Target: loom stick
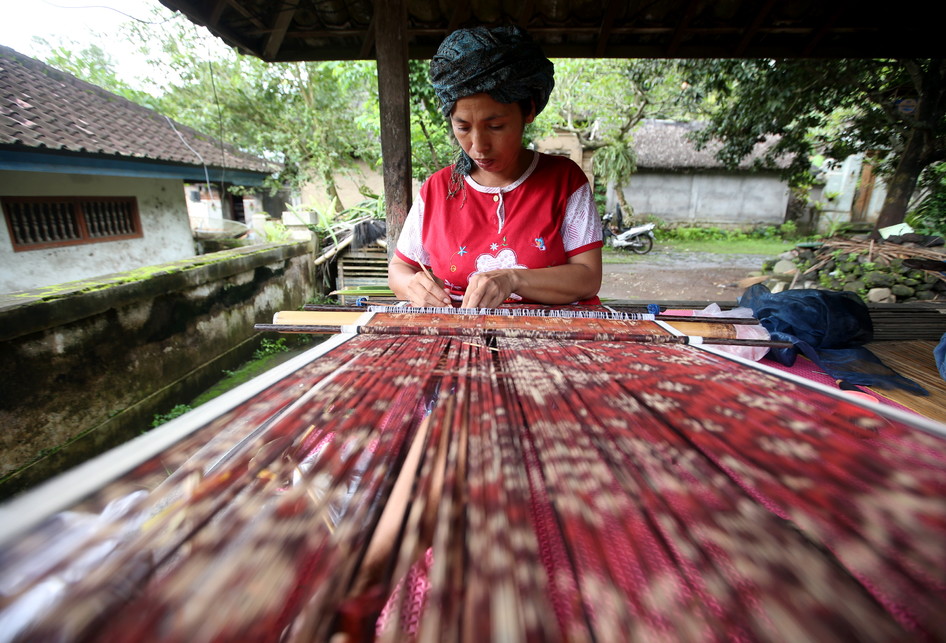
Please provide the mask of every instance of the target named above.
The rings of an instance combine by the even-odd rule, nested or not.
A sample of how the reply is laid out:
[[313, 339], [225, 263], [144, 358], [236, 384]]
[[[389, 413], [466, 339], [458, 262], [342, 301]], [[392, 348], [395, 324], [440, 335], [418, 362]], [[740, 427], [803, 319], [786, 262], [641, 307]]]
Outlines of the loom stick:
[[602, 310], [595, 307], [582, 307], [576, 306], [562, 307], [504, 306], [496, 309], [484, 308], [438, 307], [409, 307], [377, 305], [370, 305], [366, 308], [370, 312], [398, 314], [467, 315], [475, 315], [529, 318], [536, 317], [545, 318], [592, 319], [652, 321], [656, 320], [748, 325], [757, 325], [758, 321], [752, 318], [738, 317], [714, 317], [710, 316], [653, 314], [647, 312]]
[[505, 323], [509, 318], [520, 319], [591, 319], [607, 321], [655, 321], [674, 322], [675, 327], [691, 329], [689, 334], [718, 336], [724, 332], [728, 336], [735, 336], [734, 329], [717, 330], [721, 327], [737, 325], [758, 325], [757, 320], [744, 318], [720, 318], [696, 316], [658, 315], [631, 315], [622, 313], [618, 316], [598, 311], [571, 311], [565, 315], [552, 315], [545, 312], [538, 314], [529, 314], [529, 312], [503, 313], [501, 309], [482, 309], [392, 308], [387, 310], [351, 308], [353, 309], [286, 311], [279, 311], [274, 316], [273, 324], [285, 324], [301, 326], [328, 326], [357, 324], [366, 313], [379, 313], [381, 319], [395, 315], [399, 318], [406, 315], [456, 316], [462, 318], [483, 317], [488, 319], [496, 318], [497, 323]]
[[415, 313], [474, 315], [496, 315], [520, 317], [564, 317], [637, 320], [654, 320], [715, 323], [741, 325], [758, 325], [758, 319], [743, 317], [717, 317], [697, 315], [650, 314], [642, 307], [635, 310], [602, 310], [598, 307], [527, 307], [506, 306], [495, 309], [467, 309], [456, 307], [424, 308], [405, 307], [395, 303], [365, 301], [363, 306], [347, 306], [306, 304], [301, 311], [291, 312], [342, 312], [361, 313], [366, 312]]
[[696, 321], [691, 317], [683, 317], [687, 321], [675, 322], [670, 333], [660, 326], [667, 325], [663, 319], [656, 321], [572, 317], [488, 315], [427, 314], [406, 312], [388, 313], [361, 313], [350, 311], [281, 311], [275, 314], [273, 324], [257, 324], [255, 330], [295, 333], [330, 334], [341, 332], [354, 332], [366, 334], [439, 335], [494, 337], [542, 337], [566, 340], [627, 341], [658, 343], [662, 342], [695, 344], [702, 343], [744, 346], [789, 347], [789, 343], [766, 340], [737, 338], [733, 325]]
[[[747, 346], [778, 348], [788, 348], [792, 346], [790, 342], [756, 339], [746, 339], [731, 337], [706, 337], [682, 335], [655, 335], [627, 333], [583, 331], [553, 331], [546, 333], [525, 329], [479, 329], [474, 332], [461, 333], [457, 332], [451, 333], [442, 329], [438, 332], [419, 327], [363, 327], [356, 327], [356, 332], [363, 334], [372, 334], [435, 335], [444, 335], [517, 338], [544, 338], [568, 341], [624, 341], [642, 343], [711, 344], [720, 345]], [[277, 324], [255, 324], [255, 330], [269, 332], [315, 334], [335, 334], [344, 331], [340, 326]]]

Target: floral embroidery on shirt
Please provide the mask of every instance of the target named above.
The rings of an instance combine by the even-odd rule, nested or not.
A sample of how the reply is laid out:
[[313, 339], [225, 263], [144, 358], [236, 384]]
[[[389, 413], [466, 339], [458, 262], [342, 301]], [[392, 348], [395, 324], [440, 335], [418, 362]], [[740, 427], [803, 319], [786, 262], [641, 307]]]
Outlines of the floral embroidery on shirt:
[[[451, 257], [458, 255], [462, 256], [468, 253], [467, 246], [460, 246], [458, 251], [455, 252]], [[451, 261], [450, 269], [452, 273], [457, 270], [457, 266]]]
[[476, 260], [476, 268], [473, 274], [499, 269], [524, 269], [527, 267], [519, 263], [515, 251], [509, 248], [505, 248], [494, 256], [485, 253], [478, 256]]
[[[518, 263], [518, 258], [514, 250], [508, 247], [501, 250], [494, 256], [486, 253], [479, 255], [476, 259], [474, 272], [468, 276], [468, 283], [470, 278], [477, 273], [500, 269], [527, 269], [527, 266]], [[515, 293], [511, 293], [506, 301], [519, 301], [523, 298]]]

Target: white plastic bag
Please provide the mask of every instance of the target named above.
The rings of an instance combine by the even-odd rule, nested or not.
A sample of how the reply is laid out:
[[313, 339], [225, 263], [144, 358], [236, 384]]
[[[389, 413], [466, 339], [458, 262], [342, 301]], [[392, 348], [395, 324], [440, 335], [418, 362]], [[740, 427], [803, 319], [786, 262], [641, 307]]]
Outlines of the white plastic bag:
[[[764, 357], [769, 350], [768, 346], [753, 346], [719, 345], [713, 344], [716, 349], [753, 361], [757, 361]], [[695, 316], [712, 317], [722, 317], [751, 319], [755, 316], [750, 308], [742, 307], [724, 311], [714, 302], [701, 311], [693, 313]], [[735, 324], [736, 338], [745, 339], [770, 340], [770, 336], [767, 330], [759, 324]]]

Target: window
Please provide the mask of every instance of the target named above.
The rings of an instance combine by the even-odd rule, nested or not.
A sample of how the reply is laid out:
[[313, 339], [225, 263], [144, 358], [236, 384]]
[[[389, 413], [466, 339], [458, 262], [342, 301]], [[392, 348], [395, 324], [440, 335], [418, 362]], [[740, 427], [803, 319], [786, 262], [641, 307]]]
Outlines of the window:
[[1, 197], [0, 201], [15, 252], [20, 251], [142, 237], [136, 197]]

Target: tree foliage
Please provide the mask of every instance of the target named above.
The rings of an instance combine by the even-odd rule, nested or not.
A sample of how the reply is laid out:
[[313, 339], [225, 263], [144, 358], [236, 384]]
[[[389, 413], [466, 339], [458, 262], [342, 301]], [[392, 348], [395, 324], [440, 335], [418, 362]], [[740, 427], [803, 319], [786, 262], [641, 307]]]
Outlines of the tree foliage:
[[[593, 164], [595, 172], [595, 176], [605, 183], [620, 186], [626, 185], [636, 170], [636, 156], [632, 147], [621, 141], [615, 141], [597, 149], [593, 159]], [[630, 216], [634, 214], [626, 200], [623, 190], [617, 189], [617, 197], [622, 211]], [[622, 225], [622, 221], [616, 219], [613, 223], [620, 229]]]
[[555, 61], [556, 87], [552, 94], [547, 111], [551, 124], [558, 129], [575, 133], [584, 149], [595, 149], [621, 141], [628, 142], [635, 127], [645, 119], [666, 119], [687, 120], [700, 111], [700, 105], [684, 82], [675, 60], [629, 59], [565, 59]]
[[434, 172], [450, 164], [458, 147], [447, 123], [439, 108], [439, 100], [434, 92], [429, 79], [429, 61], [409, 60], [409, 76], [412, 148], [411, 146], [412, 174], [415, 179], [422, 180]]
[[376, 66], [366, 62], [344, 62], [266, 63], [257, 58], [238, 54], [182, 19], [163, 23], [158, 27], [136, 25], [132, 27], [142, 44], [142, 52], [165, 81], [160, 90], [157, 109], [173, 118], [252, 153], [283, 163], [284, 167], [278, 182], [297, 186], [314, 179], [325, 185], [329, 196], [336, 199], [335, 176], [358, 160], [376, 163], [380, 156]]
[[942, 60], [874, 60], [862, 59], [816, 60], [799, 59], [793, 60], [711, 60], [689, 61], [685, 67], [689, 83], [700, 93], [713, 98], [717, 104], [708, 126], [698, 135], [701, 145], [715, 138], [724, 143], [717, 157], [732, 167], [750, 154], [755, 144], [772, 135], [779, 138], [761, 162], [771, 167], [776, 157], [784, 155], [792, 160], [787, 174], [795, 185], [810, 179], [810, 157], [817, 152], [839, 160], [854, 152], [871, 152], [882, 158], [890, 173], [887, 197], [878, 221], [878, 228], [902, 221], [922, 170], [943, 160], [946, 149], [946, 63]]
[[152, 108], [156, 107], [156, 101], [149, 93], [133, 87], [119, 77], [116, 71], [116, 60], [97, 44], [82, 45], [73, 41], [67, 42], [50, 43], [47, 39], [34, 37], [34, 41], [49, 51], [44, 57], [45, 62], [56, 69], [66, 72], [115, 94], [119, 95], [137, 104]]
[[[641, 59], [565, 59], [555, 61], [556, 86], [544, 116], [551, 128], [576, 134], [583, 150], [594, 151], [595, 181], [613, 185], [622, 211], [630, 216], [632, 212], [624, 197], [623, 189], [636, 169], [636, 156], [633, 144], [633, 131], [646, 119], [690, 120], [701, 111], [699, 97], [684, 83], [677, 61]], [[618, 218], [612, 222], [620, 228], [622, 221]]]

